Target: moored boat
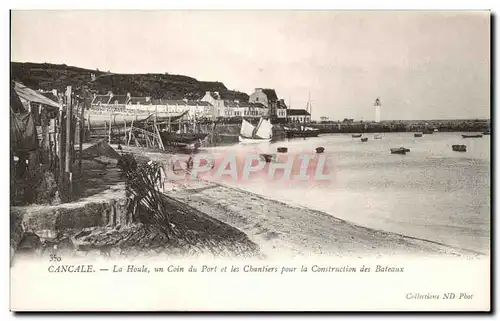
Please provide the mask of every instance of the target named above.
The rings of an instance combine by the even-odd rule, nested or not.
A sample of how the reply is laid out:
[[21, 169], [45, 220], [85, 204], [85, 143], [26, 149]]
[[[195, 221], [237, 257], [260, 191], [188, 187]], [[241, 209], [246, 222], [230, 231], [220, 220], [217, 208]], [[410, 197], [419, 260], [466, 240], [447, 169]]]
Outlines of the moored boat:
[[367, 142], [368, 141], [368, 137], [364, 137], [366, 138], [361, 138], [361, 142]]
[[380, 134], [376, 134], [375, 136], [374, 134], [374, 139], [382, 139], [382, 136]]
[[324, 147], [317, 147], [316, 150], [317, 153], [323, 153], [325, 149]]
[[360, 138], [362, 135], [363, 134], [352, 134], [352, 138]]
[[462, 152], [466, 152], [466, 145], [452, 145], [452, 150], [455, 151]]
[[421, 133], [414, 133], [414, 137], [422, 137], [423, 134]]
[[462, 137], [465, 138], [482, 138], [483, 135], [481, 134], [462, 134]]
[[287, 138], [302, 137], [318, 137], [319, 135], [319, 130], [317, 129], [303, 126], [299, 126], [301, 127], [297, 129], [296, 128], [292, 128], [284, 127], [284, 128]]
[[409, 151], [411, 150], [403, 147], [398, 147], [400, 148], [391, 148], [390, 150], [392, 154], [401, 154], [405, 155], [407, 152], [411, 152]]
[[278, 147], [277, 150], [279, 153], [285, 153], [289, 150], [285, 147]]

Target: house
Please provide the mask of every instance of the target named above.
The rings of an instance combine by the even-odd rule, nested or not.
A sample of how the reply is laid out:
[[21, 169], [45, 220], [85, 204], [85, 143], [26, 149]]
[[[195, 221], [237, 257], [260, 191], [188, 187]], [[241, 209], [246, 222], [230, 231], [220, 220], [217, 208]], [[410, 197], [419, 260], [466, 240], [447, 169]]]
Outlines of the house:
[[298, 122], [310, 122], [311, 118], [311, 116], [309, 112], [308, 112], [304, 109], [288, 109], [287, 112], [287, 118], [288, 122], [293, 122], [291, 123]]
[[215, 92], [207, 91], [204, 96], [200, 101], [206, 102], [210, 104], [211, 106], [210, 110], [211, 111], [207, 112], [207, 117], [215, 118], [220, 117], [225, 117], [226, 111], [225, 113], [224, 102], [221, 98], [219, 92]]
[[280, 120], [286, 120], [287, 116], [287, 107], [284, 101], [284, 99], [280, 99], [277, 104], [276, 117]]
[[129, 105], [152, 105], [152, 102], [151, 97], [133, 97], [129, 94], [131, 93], [127, 93], [127, 99], [126, 104]]
[[91, 102], [91, 108], [110, 107], [116, 111], [125, 111], [127, 103], [129, 97], [126, 95], [114, 95], [111, 91], [104, 95], [94, 95], [94, 96]]
[[211, 104], [205, 101], [189, 100], [185, 99], [183, 100], [186, 105], [188, 112], [189, 118], [194, 119], [203, 118], [207, 116], [207, 113], [209, 113], [211, 109]]
[[274, 89], [255, 88], [255, 92], [250, 95], [249, 100], [250, 103], [260, 103], [265, 106], [268, 110], [268, 115], [271, 117], [277, 117], [277, 110], [279, 102], [277, 95]]

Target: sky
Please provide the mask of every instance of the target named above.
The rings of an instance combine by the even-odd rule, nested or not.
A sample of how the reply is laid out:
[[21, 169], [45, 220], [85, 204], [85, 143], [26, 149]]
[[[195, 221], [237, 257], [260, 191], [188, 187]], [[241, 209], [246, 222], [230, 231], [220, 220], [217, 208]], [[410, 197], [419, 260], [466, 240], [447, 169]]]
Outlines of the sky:
[[221, 81], [229, 88], [251, 94], [255, 88], [274, 88], [279, 96], [294, 108], [305, 108], [310, 93], [313, 120], [325, 116], [333, 120], [348, 118], [373, 120], [375, 116], [373, 102], [380, 96], [382, 120], [490, 118], [490, 12], [346, 11], [11, 11], [11, 60], [19, 62], [43, 62], [69, 65], [118, 73], [166, 73], [187, 75], [203, 81]]

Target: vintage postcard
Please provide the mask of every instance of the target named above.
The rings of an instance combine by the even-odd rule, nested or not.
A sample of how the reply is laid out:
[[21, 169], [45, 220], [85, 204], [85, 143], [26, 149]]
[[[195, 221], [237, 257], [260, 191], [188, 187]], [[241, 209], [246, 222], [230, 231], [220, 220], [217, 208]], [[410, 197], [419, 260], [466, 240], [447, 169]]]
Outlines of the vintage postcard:
[[483, 11], [230, 11], [11, 10], [10, 115], [10, 307], [12, 311], [490, 311], [491, 188], [491, 12]]

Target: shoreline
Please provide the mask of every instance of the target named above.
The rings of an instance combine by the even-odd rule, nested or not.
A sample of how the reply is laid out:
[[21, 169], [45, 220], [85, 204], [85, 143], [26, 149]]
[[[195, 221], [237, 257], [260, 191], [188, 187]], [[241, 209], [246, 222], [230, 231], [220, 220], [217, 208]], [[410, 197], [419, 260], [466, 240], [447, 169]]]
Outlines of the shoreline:
[[[164, 193], [168, 196], [184, 203], [203, 213], [240, 230], [259, 246], [267, 257], [320, 255], [339, 256], [359, 256], [416, 255], [488, 256], [489, 254], [451, 246], [430, 240], [364, 227], [338, 218], [333, 215], [320, 211], [279, 201], [226, 184], [200, 179], [184, 181], [184, 183], [166, 182]], [[164, 163], [171, 153], [141, 150], [141, 157]], [[125, 148], [135, 156], [138, 151], [133, 148]]]

